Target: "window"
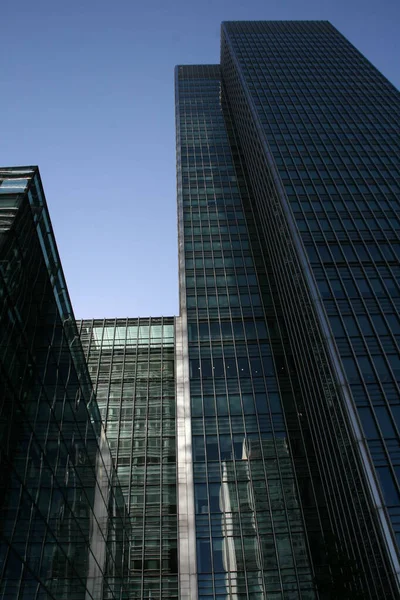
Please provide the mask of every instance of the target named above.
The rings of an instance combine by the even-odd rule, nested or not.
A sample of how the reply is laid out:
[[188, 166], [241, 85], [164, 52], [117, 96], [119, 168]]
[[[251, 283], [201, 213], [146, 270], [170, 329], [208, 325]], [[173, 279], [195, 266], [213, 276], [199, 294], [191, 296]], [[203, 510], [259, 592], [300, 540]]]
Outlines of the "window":
[[375, 410], [382, 433], [384, 437], [396, 437], [395, 431], [393, 425], [393, 424], [388, 411], [386, 407], [382, 406], [376, 406]]
[[373, 417], [372, 412], [370, 408], [359, 408], [358, 411], [366, 438], [379, 438], [379, 436], [375, 421]]
[[372, 365], [368, 357], [366, 356], [358, 356], [357, 360], [363, 377], [366, 382], [371, 382], [375, 380], [375, 376], [374, 371], [372, 367]]
[[387, 357], [388, 360], [393, 372], [395, 376], [396, 380], [400, 381], [400, 357], [397, 355], [388, 354]]
[[358, 297], [358, 291], [353, 281], [345, 278], [344, 282], [343, 282], [347, 293], [350, 298]]
[[386, 504], [390, 506], [393, 505], [399, 504], [400, 500], [399, 494], [392, 474], [388, 467], [380, 467], [377, 469], [382, 488]]
[[385, 291], [382, 284], [380, 280], [375, 278], [371, 278], [370, 281], [372, 288], [377, 296], [383, 296], [385, 295]]
[[336, 316], [330, 316], [329, 319], [332, 329], [334, 336], [340, 337], [345, 336], [345, 332], [340, 318]]
[[353, 336], [358, 336], [359, 332], [356, 321], [352, 316], [347, 316], [346, 314], [343, 318], [343, 319], [348, 335]]
[[238, 368], [239, 376], [242, 377], [247, 377], [250, 375], [249, 364], [248, 359], [246, 358], [238, 358]]
[[323, 281], [318, 281], [318, 285], [321, 296], [323, 299], [330, 298], [331, 296], [331, 292], [330, 288], [325, 280], [321, 280]]
[[344, 298], [345, 296], [344, 290], [342, 285], [340, 281], [336, 279], [331, 279], [330, 281], [333, 291], [335, 298]]
[[357, 279], [357, 284], [361, 294], [365, 297], [371, 297], [372, 295], [370, 287], [365, 279]]
[[359, 373], [357, 369], [356, 363], [354, 359], [350, 357], [343, 357], [342, 361], [344, 366], [347, 377], [350, 383], [354, 382], [358, 382], [360, 378]]
[[386, 335], [388, 334], [388, 330], [385, 322], [382, 316], [378, 315], [372, 315], [371, 319], [372, 317], [373, 324], [376, 330], [379, 335]]
[[391, 332], [395, 335], [400, 334], [400, 323], [398, 317], [394, 314], [386, 314], [386, 318], [389, 324], [389, 325]]
[[193, 378], [200, 378], [200, 361], [197, 359], [191, 359], [190, 362], [190, 377]]
[[207, 358], [203, 358], [201, 361], [201, 374], [203, 378], [209, 378], [213, 376], [213, 371], [211, 361], [211, 359]]
[[383, 357], [378, 355], [374, 355], [372, 358], [377, 372], [379, 377], [382, 381], [390, 380], [391, 376], [386, 362], [384, 358]]
[[232, 377], [236, 377], [237, 373], [236, 362], [234, 358], [225, 358], [225, 361], [226, 375], [228, 378]]
[[214, 358], [213, 361], [213, 373], [215, 378], [225, 377], [224, 376], [224, 368], [223, 359], [221, 358]]
[[350, 245], [346, 244], [342, 244], [342, 249], [347, 260], [349, 261], [353, 261], [357, 260], [353, 249]]
[[206, 573], [211, 571], [211, 562], [210, 545], [210, 541], [206, 539], [197, 539], [197, 557], [198, 569], [199, 573]]

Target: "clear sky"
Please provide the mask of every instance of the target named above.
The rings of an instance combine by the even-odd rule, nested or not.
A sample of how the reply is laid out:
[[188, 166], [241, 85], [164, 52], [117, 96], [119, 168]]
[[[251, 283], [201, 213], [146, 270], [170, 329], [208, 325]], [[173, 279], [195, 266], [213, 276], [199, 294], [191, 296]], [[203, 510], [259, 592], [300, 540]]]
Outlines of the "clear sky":
[[177, 237], [176, 222], [174, 100], [173, 71], [175, 64], [219, 63], [219, 27], [222, 20], [326, 19], [331, 21], [354, 45], [399, 88], [400, 84], [400, 0], [169, 0], [68, 0], [2, 0], [0, 47], [1, 77], [1, 129], [0, 166], [39, 165], [69, 291], [77, 318], [174, 315], [178, 313]]

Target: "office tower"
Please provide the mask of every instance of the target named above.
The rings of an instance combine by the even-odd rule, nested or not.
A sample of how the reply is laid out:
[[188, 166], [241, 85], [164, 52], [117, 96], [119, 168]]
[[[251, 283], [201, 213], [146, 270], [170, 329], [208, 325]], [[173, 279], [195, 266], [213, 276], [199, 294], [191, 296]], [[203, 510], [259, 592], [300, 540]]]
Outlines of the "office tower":
[[78, 328], [97, 398], [99, 408], [130, 519], [129, 598], [178, 598], [176, 455], [175, 416], [174, 336], [174, 317], [156, 318], [127, 319], [86, 320], [78, 322]]
[[[190, 389], [191, 415], [195, 526], [199, 597], [221, 596], [262, 598], [280, 591], [300, 590], [304, 597], [313, 598], [313, 582], [304, 529], [297, 498], [293, 464], [287, 446], [287, 432], [280, 394], [279, 371], [286, 362], [279, 346], [276, 350], [277, 369], [274, 358], [274, 313], [270, 309], [270, 323], [267, 327], [265, 302], [269, 306], [270, 283], [261, 250], [257, 242], [257, 232], [248, 204], [250, 200], [242, 175], [228, 114], [222, 108], [220, 70], [218, 66], [177, 67], [178, 207], [181, 259], [181, 318], [187, 325]], [[260, 281], [257, 276], [257, 262], [264, 272]]]
[[[187, 585], [186, 597], [196, 597], [196, 574], [199, 597], [297, 598], [301, 597], [368, 598], [399, 597], [398, 558], [399, 486], [396, 474], [399, 464], [399, 279], [399, 135], [400, 94], [327, 22], [235, 22], [222, 24], [221, 65], [181, 66], [176, 68], [176, 100], [180, 274], [180, 312], [183, 325], [183, 349], [187, 343], [191, 371], [179, 398], [186, 412], [191, 401], [191, 419], [186, 419], [186, 439], [192, 438], [192, 447], [178, 453], [178, 467], [193, 455], [194, 497], [186, 491], [187, 522], [196, 521], [195, 534], [185, 540], [188, 560], [180, 566], [181, 583]], [[264, 500], [257, 506], [255, 489]]]
[[[255, 203], [273, 265], [297, 372], [304, 395], [308, 397], [310, 424], [323, 435], [315, 437], [322, 456], [327, 454], [327, 412], [333, 413], [332, 404], [344, 413], [343, 425], [348, 428], [358, 450], [362, 469], [393, 571], [399, 573], [398, 555], [400, 498], [398, 489], [399, 425], [399, 273], [399, 131], [400, 95], [329, 23], [226, 24], [222, 27], [221, 64], [226, 87], [245, 160], [253, 186]], [[311, 400], [310, 357], [314, 363], [316, 403]], [[329, 459], [324, 461], [323, 470], [333, 473]], [[328, 409], [320, 416], [322, 397]], [[313, 351], [305, 358], [304, 344]], [[331, 421], [332, 431], [338, 436], [338, 427]]]
[[127, 548], [125, 541], [129, 526], [122, 494], [118, 487], [109, 449], [95, 401], [54, 239], [38, 169], [32, 168], [0, 169], [0, 507], [0, 598], [6, 600], [17, 598], [67, 600], [110, 599], [123, 598], [124, 577], [126, 572]]

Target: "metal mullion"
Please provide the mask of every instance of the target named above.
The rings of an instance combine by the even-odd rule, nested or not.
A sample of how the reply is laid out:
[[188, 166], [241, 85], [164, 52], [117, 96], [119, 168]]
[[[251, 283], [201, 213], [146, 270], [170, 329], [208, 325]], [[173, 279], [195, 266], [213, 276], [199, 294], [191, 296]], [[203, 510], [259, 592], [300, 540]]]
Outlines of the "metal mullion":
[[[136, 326], [137, 327], [136, 346], [135, 350], [136, 359], [135, 363], [131, 363], [135, 365], [135, 372], [132, 378], [132, 399], [130, 400], [132, 403], [132, 413], [131, 436], [130, 455], [129, 466], [130, 472], [129, 476], [128, 499], [128, 510], [130, 514], [131, 508], [132, 482], [134, 469], [133, 460], [133, 449], [135, 438], [134, 428], [135, 420], [135, 405], [136, 389], [137, 375], [136, 377], [137, 369], [138, 347], [138, 341], [139, 329], [137, 324]], [[126, 340], [128, 335], [128, 334], [129, 320], [127, 320], [126, 329]], [[124, 362], [124, 370], [125, 368], [126, 362]], [[126, 358], [126, 349], [125, 351], [125, 360]], [[122, 389], [124, 390], [125, 385]], [[133, 352], [133, 349], [130, 350]], [[125, 375], [125, 369], [124, 372]]]
[[[210, 482], [208, 465], [207, 440], [206, 425], [205, 421], [204, 398], [205, 393], [204, 390], [202, 368], [200, 371], [201, 376], [200, 381], [200, 385], [202, 404], [202, 424], [203, 434], [202, 434], [204, 446], [204, 468], [206, 480], [207, 501], [208, 509], [208, 538], [210, 545], [211, 575], [213, 586], [213, 593], [215, 596], [214, 576], [214, 564], [212, 558], [212, 540], [211, 515], [209, 499], [210, 498], [209, 487]], [[198, 348], [197, 349], [200, 360], [200, 366], [202, 361], [201, 346], [199, 337], [197, 343]], [[213, 364], [212, 360], [211, 340], [209, 336], [208, 345], [210, 349], [210, 363]], [[194, 486], [199, 482], [194, 477]], [[196, 543], [200, 537], [196, 534]], [[198, 516], [196, 512], [194, 516]]]
[[[144, 595], [145, 577], [144, 558], [145, 560], [145, 532], [146, 510], [146, 504], [147, 506], [146, 497], [147, 473], [147, 441], [148, 437], [147, 432], [149, 413], [148, 408], [149, 398], [148, 400], [149, 392], [149, 379], [147, 376], [147, 396], [145, 420], [144, 442], [143, 447], [144, 454], [143, 475], [143, 497], [142, 520], [142, 555], [141, 562], [142, 560], [141, 579], [142, 595]], [[138, 353], [137, 357], [139, 358], [139, 340], [141, 339], [140, 334], [140, 326], [145, 319], [138, 318]], [[137, 380], [139, 359], [137, 361], [136, 368], [136, 380]], [[148, 357], [148, 368], [147, 373], [149, 373], [149, 354]], [[143, 344], [140, 344], [141, 352], [143, 349]]]
[[[160, 424], [159, 431], [160, 439], [159, 458], [160, 462], [159, 483], [159, 537], [160, 541], [159, 554], [159, 586], [160, 598], [162, 595], [162, 571], [163, 549], [163, 537], [162, 533], [163, 515], [163, 489], [162, 485], [163, 457], [163, 413], [162, 409], [163, 399], [162, 391], [163, 385], [162, 369], [163, 361], [163, 322], [161, 319], [161, 337], [159, 353], [160, 357], [160, 373], [159, 394], [160, 416], [159, 414]], [[150, 316], [149, 321], [149, 348], [152, 340], [152, 319]], [[150, 396], [149, 398], [149, 406], [150, 404]], [[150, 368], [150, 361], [149, 363], [149, 370]], [[150, 352], [149, 354], [149, 360], [150, 358]]]

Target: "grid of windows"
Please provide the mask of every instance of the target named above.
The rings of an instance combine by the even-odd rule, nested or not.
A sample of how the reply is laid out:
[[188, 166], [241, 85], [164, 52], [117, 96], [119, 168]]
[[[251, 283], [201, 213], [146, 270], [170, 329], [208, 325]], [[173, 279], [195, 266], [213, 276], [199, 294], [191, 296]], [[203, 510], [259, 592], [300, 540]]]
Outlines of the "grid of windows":
[[0, 170], [0, 438], [0, 599], [7, 600], [22, 598], [45, 598], [57, 600], [112, 599], [124, 597], [121, 589], [126, 545], [125, 534], [129, 529], [123, 498], [119, 491], [100, 417], [94, 398], [64, 281], [38, 171], [33, 168]]
[[[339, 413], [346, 406], [334, 390], [340, 385], [323, 348], [321, 324], [327, 316], [350, 387], [353, 402], [357, 409], [394, 532], [398, 537], [400, 501], [397, 473], [399, 466], [399, 326], [399, 180], [400, 174], [398, 124], [400, 113], [399, 93], [328, 23], [225, 23], [223, 27], [222, 68], [255, 194], [255, 199], [273, 261], [292, 344], [299, 352], [297, 363], [306, 390], [312, 378], [325, 379], [320, 390]], [[300, 352], [305, 340], [309, 340], [313, 362], [304, 360]], [[360, 548], [367, 563], [379, 553]], [[308, 400], [316, 424], [321, 422], [312, 403]], [[379, 563], [371, 568], [376, 578], [382, 570]], [[368, 536], [364, 532], [359, 538], [364, 544]]]
[[81, 339], [96, 392], [100, 411], [123, 493], [127, 504], [131, 522], [129, 598], [145, 599], [178, 598], [177, 559], [177, 530], [175, 406], [174, 350], [174, 318], [142, 318], [138, 319], [123, 319], [87, 320], [78, 322]]
[[188, 335], [197, 553], [198, 591], [200, 598], [314, 598], [314, 587], [297, 487], [282, 406], [279, 370], [285, 368], [273, 352], [271, 336], [265, 317], [262, 290], [267, 296], [269, 288], [266, 279], [261, 290], [255, 267], [248, 223], [244, 213], [242, 181], [238, 175], [237, 152], [230, 144], [228, 133], [229, 122], [221, 104], [222, 91], [219, 66], [199, 67], [177, 67], [178, 204], [182, 213], [180, 237], [184, 254], [185, 285], [181, 292], [183, 303], [182, 314], [187, 317]]

